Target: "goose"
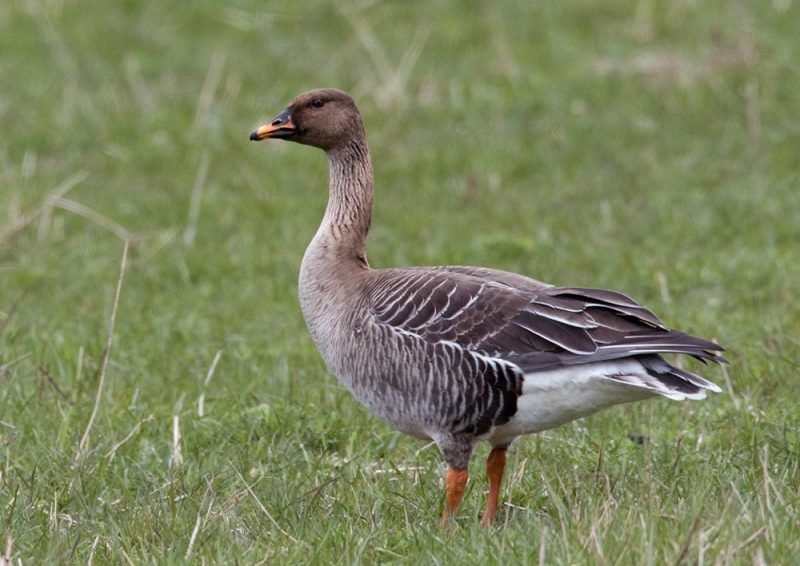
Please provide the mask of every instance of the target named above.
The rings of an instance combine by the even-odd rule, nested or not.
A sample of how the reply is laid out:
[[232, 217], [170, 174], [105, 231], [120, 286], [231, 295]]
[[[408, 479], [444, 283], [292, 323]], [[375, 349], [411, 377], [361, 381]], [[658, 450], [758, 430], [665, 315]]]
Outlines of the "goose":
[[329, 163], [328, 202], [322, 221], [304, 255], [299, 272], [299, 300], [307, 328], [327, 367], [368, 411], [399, 431], [436, 443], [447, 466], [441, 522], [447, 527], [454, 520], [468, 481], [468, 464], [475, 445], [485, 440], [492, 447], [485, 463], [489, 489], [482, 525], [491, 525], [496, 514], [509, 444], [518, 436], [547, 430], [614, 405], [661, 396], [675, 400], [704, 399], [707, 391], [721, 392], [717, 385], [664, 359], [661, 354], [683, 354], [705, 362], [726, 363], [718, 343], [667, 328], [651, 311], [620, 292], [590, 288], [553, 286], [515, 273], [480, 267], [451, 266], [372, 269], [367, 261], [366, 244], [373, 206], [373, 173], [364, 124], [353, 98], [341, 90], [326, 88], [302, 93], [272, 120], [253, 130], [249, 140], [279, 139], [324, 149]]

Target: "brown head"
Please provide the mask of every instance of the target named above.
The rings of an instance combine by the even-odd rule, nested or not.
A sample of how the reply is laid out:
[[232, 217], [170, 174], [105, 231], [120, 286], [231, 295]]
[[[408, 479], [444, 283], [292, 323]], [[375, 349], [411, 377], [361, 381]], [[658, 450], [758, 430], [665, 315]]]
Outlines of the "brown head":
[[317, 147], [329, 151], [345, 145], [355, 138], [364, 136], [364, 130], [360, 115], [353, 99], [346, 93], [339, 90], [326, 88], [309, 91], [298, 96], [279, 114], [271, 121], [259, 127], [251, 133], [250, 140], [257, 141], [270, 138], [283, 139]]

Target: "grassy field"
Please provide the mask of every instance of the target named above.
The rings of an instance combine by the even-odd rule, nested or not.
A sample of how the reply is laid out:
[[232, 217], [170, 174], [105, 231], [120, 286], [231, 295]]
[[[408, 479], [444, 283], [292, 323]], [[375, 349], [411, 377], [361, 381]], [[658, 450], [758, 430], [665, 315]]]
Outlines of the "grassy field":
[[[788, 564], [800, 554], [800, 348], [800, 6], [791, 0], [760, 2], [579, 1], [563, 2], [343, 2], [7, 0], [0, 4], [0, 553], [0, 564], [111, 563], [303, 563]], [[395, 433], [371, 417], [329, 375], [305, 331], [295, 293], [299, 260], [325, 208], [327, 169], [322, 153], [284, 143], [248, 143], [250, 129], [277, 113], [298, 91], [331, 85], [353, 92], [362, 107], [376, 165], [377, 199], [369, 256], [373, 265], [480, 264], [517, 271], [554, 283], [615, 288], [647, 304], [668, 323], [726, 345], [731, 367], [704, 371], [726, 391], [699, 403], [659, 401], [621, 407], [517, 443], [512, 448], [498, 527], [486, 531], [477, 525], [484, 501], [483, 448], [475, 454], [472, 480], [455, 530], [439, 530], [443, 466], [436, 449]]]

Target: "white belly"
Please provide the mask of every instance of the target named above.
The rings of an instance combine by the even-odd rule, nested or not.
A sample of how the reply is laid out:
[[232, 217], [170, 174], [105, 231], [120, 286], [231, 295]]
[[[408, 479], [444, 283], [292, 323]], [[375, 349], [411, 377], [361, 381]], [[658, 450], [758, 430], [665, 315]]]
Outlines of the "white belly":
[[495, 429], [488, 439], [494, 445], [510, 442], [516, 436], [543, 431], [617, 404], [646, 399], [657, 394], [652, 390], [627, 383], [623, 383], [609, 379], [607, 375], [647, 376], [646, 371], [637, 360], [598, 363], [527, 374], [524, 378], [522, 395], [518, 399], [516, 413], [509, 422]]

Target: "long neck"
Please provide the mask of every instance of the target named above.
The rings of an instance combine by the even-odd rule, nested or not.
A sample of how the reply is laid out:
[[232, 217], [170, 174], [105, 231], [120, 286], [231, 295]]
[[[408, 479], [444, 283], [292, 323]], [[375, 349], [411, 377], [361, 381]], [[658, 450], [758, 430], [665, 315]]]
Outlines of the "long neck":
[[342, 261], [354, 260], [365, 267], [367, 266], [366, 251], [366, 238], [370, 226], [373, 200], [373, 173], [370, 156], [365, 137], [362, 135], [354, 138], [342, 147], [328, 151], [329, 167], [329, 198], [325, 215], [312, 245], [317, 244], [324, 248], [327, 256]]

